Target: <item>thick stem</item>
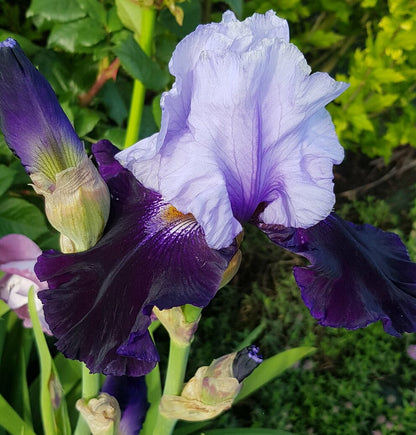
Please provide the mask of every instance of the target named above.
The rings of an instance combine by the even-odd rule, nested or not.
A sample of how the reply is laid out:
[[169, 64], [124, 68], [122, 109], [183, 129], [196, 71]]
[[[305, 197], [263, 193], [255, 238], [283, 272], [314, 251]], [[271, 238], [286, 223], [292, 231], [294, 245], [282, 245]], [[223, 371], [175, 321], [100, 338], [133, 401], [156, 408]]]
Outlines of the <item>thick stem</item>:
[[[82, 398], [88, 401], [89, 400], [95, 397], [97, 397], [100, 389], [100, 374], [91, 374], [85, 364], [82, 364]], [[87, 424], [81, 414], [79, 414], [77, 425], [74, 432], [74, 435], [90, 435], [90, 430]]]
[[188, 360], [190, 347], [190, 342], [186, 345], [180, 345], [175, 342], [171, 339], [167, 372], [163, 395], [178, 395], [182, 392], [186, 368]]
[[[133, 91], [127, 128], [124, 148], [126, 148], [138, 141], [146, 90], [143, 84], [138, 80], [134, 81]], [[156, 14], [156, 10], [149, 8], [142, 8], [142, 27], [140, 33], [135, 35], [136, 40], [146, 54], [150, 57], [152, 46], [154, 29]]]
[[[163, 395], [180, 395], [183, 388], [184, 379], [189, 355], [190, 343], [186, 345], [180, 345], [172, 340], [170, 342], [170, 350], [165, 385]], [[153, 433], [153, 435], [170, 435], [172, 433], [177, 421], [176, 419], [170, 419], [164, 416], [159, 413]]]

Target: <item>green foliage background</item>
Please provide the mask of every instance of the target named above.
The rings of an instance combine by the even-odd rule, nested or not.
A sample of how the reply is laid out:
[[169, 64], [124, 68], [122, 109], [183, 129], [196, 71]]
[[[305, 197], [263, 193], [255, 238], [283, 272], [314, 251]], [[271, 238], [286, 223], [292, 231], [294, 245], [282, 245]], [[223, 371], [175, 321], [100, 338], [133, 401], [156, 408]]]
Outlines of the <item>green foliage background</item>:
[[[147, 56], [138, 45], [131, 30], [125, 26], [117, 14], [115, 2], [108, 0], [27, 0], [20, 2], [0, 0], [0, 38], [15, 37], [31, 59], [52, 85], [64, 109], [87, 146], [104, 137], [121, 147], [124, 142], [133, 78], [140, 79], [148, 89], [140, 136], [145, 137], [155, 132], [160, 124], [159, 97], [173, 81], [168, 72], [168, 62], [177, 43], [200, 23], [220, 19], [223, 11], [231, 7], [239, 18], [273, 9], [290, 23], [292, 39], [305, 54], [314, 71], [326, 71], [350, 84], [350, 88], [329, 107], [342, 143], [346, 148], [372, 157], [381, 156], [387, 163], [395, 148], [401, 145], [416, 146], [415, 80], [416, 76], [416, 0], [252, 0], [204, 1], [190, 0], [180, 4], [184, 12], [183, 26], [166, 8], [158, 13], [151, 57]], [[259, 233], [247, 230], [242, 268], [231, 284], [222, 290], [204, 314], [192, 351], [188, 376], [192, 375], [198, 366], [209, 363], [211, 359], [234, 349], [249, 336], [259, 343], [266, 357], [298, 345], [316, 346], [318, 351], [263, 390], [242, 402], [209, 426], [179, 425], [176, 434], [199, 433], [207, 428], [266, 427], [302, 434], [402, 434], [416, 433], [416, 362], [408, 357], [405, 349], [416, 340], [411, 334], [398, 339], [386, 335], [379, 324], [357, 331], [331, 330], [317, 326], [302, 303], [290, 269], [301, 261], [271, 245]], [[37, 362], [32, 339], [13, 313], [0, 306], [0, 391], [22, 418], [33, 419], [35, 430], [39, 433], [40, 422], [36, 403], [39, 386]], [[14, 232], [28, 235], [44, 249], [57, 248], [59, 240], [44, 218], [42, 201], [28, 188], [29, 178], [0, 138], [0, 236]], [[344, 216], [399, 232], [407, 242], [410, 251], [416, 259], [416, 205], [413, 188], [406, 192], [400, 208], [391, 196], [384, 200], [373, 197], [344, 203], [338, 209]], [[68, 397], [69, 413], [75, 419], [73, 404], [80, 392], [78, 363], [65, 360], [58, 355], [55, 363], [67, 376], [61, 380]], [[121, 63], [116, 80], [108, 80], [87, 104], [80, 104], [80, 97], [89, 91], [97, 78], [118, 57]], [[168, 339], [162, 331], [157, 331], [162, 355]], [[26, 378], [30, 387], [24, 390]]]

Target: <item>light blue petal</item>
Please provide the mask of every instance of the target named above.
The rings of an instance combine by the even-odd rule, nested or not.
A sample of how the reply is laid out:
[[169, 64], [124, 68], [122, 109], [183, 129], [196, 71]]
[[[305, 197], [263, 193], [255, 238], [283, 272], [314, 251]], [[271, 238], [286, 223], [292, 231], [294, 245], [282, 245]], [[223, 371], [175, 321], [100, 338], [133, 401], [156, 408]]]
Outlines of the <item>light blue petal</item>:
[[170, 64], [171, 72], [177, 77], [174, 87], [162, 97], [162, 126], [159, 134], [137, 144], [117, 156], [120, 162], [129, 168], [144, 185], [158, 191], [166, 201], [184, 213], [192, 213], [203, 228], [209, 246], [218, 249], [229, 245], [234, 237], [241, 231], [241, 224], [250, 220], [260, 207], [263, 211], [262, 218], [265, 223], [308, 228], [323, 219], [332, 211], [334, 203], [332, 166], [342, 161], [343, 151], [336, 137], [332, 121], [324, 107], [346, 89], [346, 84], [336, 82], [325, 73], [312, 74], [302, 53], [288, 41], [287, 23], [270, 12], [265, 15], [255, 15], [241, 23], [230, 13], [224, 15], [223, 23], [201, 26], [178, 45]]

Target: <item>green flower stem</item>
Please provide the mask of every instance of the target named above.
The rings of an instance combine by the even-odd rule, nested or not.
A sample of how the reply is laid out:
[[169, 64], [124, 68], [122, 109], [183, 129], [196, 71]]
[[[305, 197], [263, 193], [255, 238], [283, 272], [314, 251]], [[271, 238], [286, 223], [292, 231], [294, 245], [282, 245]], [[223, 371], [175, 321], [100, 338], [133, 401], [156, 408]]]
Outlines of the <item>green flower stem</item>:
[[[163, 395], [180, 395], [183, 388], [185, 373], [189, 355], [190, 343], [185, 345], [177, 343], [171, 339], [170, 344], [170, 350], [165, 385]], [[159, 413], [153, 433], [153, 435], [170, 435], [172, 433], [177, 421], [176, 419], [170, 419], [164, 416]]]
[[[161, 380], [159, 364], [157, 364], [155, 368], [149, 373], [145, 377], [147, 389], [147, 399], [150, 405], [148, 410], [146, 414], [146, 418], [143, 425], [140, 435], [152, 435], [154, 427], [157, 418], [158, 412], [158, 406], [162, 395]], [[158, 321], [153, 321], [149, 327], [149, 332], [151, 336], [154, 342], [153, 332], [162, 324]]]
[[180, 395], [182, 391], [187, 363], [188, 361], [190, 347], [190, 343], [185, 345], [181, 344], [177, 344], [175, 341], [171, 340], [170, 344], [170, 348], [167, 372], [166, 378], [164, 389], [164, 395]]
[[82, 397], [87, 400], [88, 400], [97, 396], [100, 390], [101, 383], [100, 380], [100, 374], [96, 373], [94, 374], [90, 373], [89, 369], [82, 363]]
[[44, 433], [46, 435], [55, 435], [57, 432], [55, 424], [55, 420], [52, 403], [49, 386], [52, 373], [52, 360], [49, 351], [36, 310], [34, 290], [32, 285], [29, 291], [28, 300], [28, 307], [31, 320], [40, 362], [40, 391], [41, 415]]
[[[100, 374], [91, 374], [83, 362], [82, 367], [82, 399], [88, 400], [97, 397], [100, 389]], [[74, 432], [74, 435], [90, 435], [90, 430], [87, 424], [81, 414], [79, 414], [77, 425]]]
[[[125, 149], [138, 141], [143, 111], [146, 90], [143, 84], [138, 80], [134, 80], [133, 92], [130, 109], [124, 146]], [[148, 56], [151, 54], [154, 30], [156, 14], [156, 10], [151, 8], [142, 8], [142, 17], [140, 33], [135, 33], [135, 38], [137, 42]]]
[[[184, 380], [189, 354], [192, 338], [187, 344], [178, 343], [171, 338], [170, 341], [170, 347], [167, 371], [163, 394], [166, 395], [180, 395], [183, 388]], [[153, 433], [153, 435], [170, 435], [172, 433], [177, 421], [176, 419], [170, 419], [164, 416], [159, 413]], [[186, 323], [192, 323], [198, 321], [202, 310], [201, 308], [190, 305], [185, 305], [182, 308]]]

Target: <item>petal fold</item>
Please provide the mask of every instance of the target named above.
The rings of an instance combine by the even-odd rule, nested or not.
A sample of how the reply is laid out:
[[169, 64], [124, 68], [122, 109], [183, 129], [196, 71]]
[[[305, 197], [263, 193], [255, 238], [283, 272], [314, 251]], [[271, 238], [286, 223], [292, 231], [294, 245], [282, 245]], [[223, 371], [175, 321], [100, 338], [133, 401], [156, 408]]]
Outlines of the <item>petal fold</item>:
[[52, 251], [44, 253], [38, 260], [35, 271], [41, 280], [47, 280], [50, 289], [39, 293], [44, 305], [46, 318], [54, 334], [58, 338], [57, 347], [67, 357], [84, 361], [91, 371], [114, 375], [140, 376], [152, 370], [158, 359], [158, 354], [147, 330], [153, 305], [163, 309], [189, 304], [200, 306], [207, 305], [216, 292], [228, 263], [236, 251], [235, 245], [221, 251], [211, 250], [206, 244], [203, 231], [192, 216], [182, 214], [161, 200], [160, 195], [145, 188], [113, 158], [116, 150], [107, 140], [94, 144], [93, 151], [98, 162], [100, 172], [108, 185], [112, 201], [109, 220], [103, 237], [94, 247], [85, 252], [67, 255]]
[[396, 234], [385, 232], [368, 224], [357, 225], [343, 220], [333, 212], [327, 219], [308, 229], [295, 229], [261, 224], [257, 224], [269, 237], [273, 242], [288, 250], [307, 258], [312, 264], [307, 267], [295, 267], [294, 272], [295, 278], [301, 290], [303, 299], [312, 314], [322, 326], [341, 327], [352, 329], [360, 328], [381, 319], [385, 330], [391, 335], [400, 336], [403, 332], [416, 332], [416, 264], [410, 261], [406, 248]]

